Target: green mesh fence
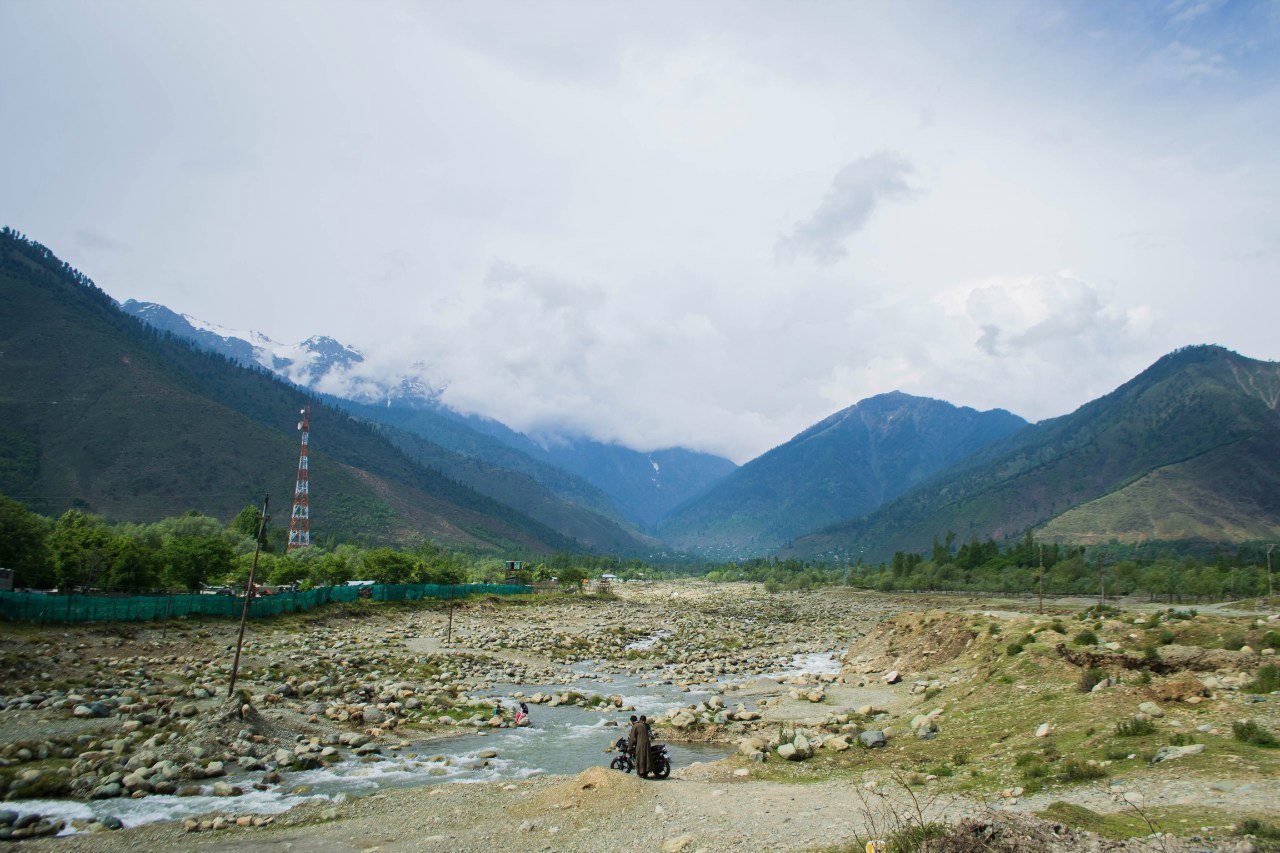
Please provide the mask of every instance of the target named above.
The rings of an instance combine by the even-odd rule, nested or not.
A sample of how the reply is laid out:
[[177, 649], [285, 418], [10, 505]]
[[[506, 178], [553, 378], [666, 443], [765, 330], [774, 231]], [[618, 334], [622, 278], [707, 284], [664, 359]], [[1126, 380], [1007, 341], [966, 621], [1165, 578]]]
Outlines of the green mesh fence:
[[[240, 617], [244, 599], [240, 596], [192, 594], [120, 596], [73, 594], [47, 594], [20, 592], [0, 592], [0, 618], [9, 621], [64, 622], [115, 621], [142, 621], [193, 616], [215, 616]], [[387, 585], [376, 584], [364, 586], [339, 586], [259, 596], [251, 600], [250, 611], [253, 618], [308, 610], [333, 602], [353, 601], [364, 596], [383, 601], [419, 600], [424, 598], [456, 599], [478, 594], [513, 595], [532, 592], [532, 587], [518, 584], [409, 584]]]

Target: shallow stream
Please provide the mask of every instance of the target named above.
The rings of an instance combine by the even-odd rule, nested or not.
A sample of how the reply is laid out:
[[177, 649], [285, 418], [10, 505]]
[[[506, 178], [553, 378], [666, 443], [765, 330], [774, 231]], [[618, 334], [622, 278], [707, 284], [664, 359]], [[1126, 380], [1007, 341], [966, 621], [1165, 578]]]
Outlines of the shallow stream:
[[[406, 788], [448, 783], [470, 783], [525, 778], [539, 774], [576, 774], [592, 766], [606, 766], [613, 755], [612, 744], [626, 733], [630, 712], [604, 712], [571, 706], [532, 705], [530, 727], [486, 729], [467, 734], [423, 740], [381, 756], [346, 760], [320, 769], [286, 773], [286, 784], [263, 792], [250, 788], [263, 772], [233, 771], [220, 780], [241, 786], [246, 792], [238, 797], [152, 795], [135, 800], [125, 798], [87, 802], [64, 800], [28, 800], [5, 803], [4, 807], [25, 815], [31, 813], [67, 819], [70, 834], [70, 820], [116, 816], [127, 826], [211, 814], [279, 814], [305, 801], [321, 799], [339, 802], [351, 796], [365, 796], [386, 788]], [[591, 662], [573, 667], [583, 678], [568, 689], [579, 692], [622, 696], [624, 706], [634, 706], [636, 713], [657, 717], [668, 709], [694, 704], [709, 694], [664, 682], [661, 669], [642, 676], [603, 673]], [[730, 744], [668, 744], [674, 770], [701, 761], [714, 761], [733, 753]], [[839, 662], [828, 653], [797, 656], [766, 675], [776, 677], [807, 673], [839, 672]], [[499, 697], [513, 710], [516, 700], [512, 694], [562, 693], [565, 685], [508, 684], [481, 694]], [[495, 750], [495, 757], [481, 758], [479, 754]], [[287, 793], [305, 786], [307, 793]]]

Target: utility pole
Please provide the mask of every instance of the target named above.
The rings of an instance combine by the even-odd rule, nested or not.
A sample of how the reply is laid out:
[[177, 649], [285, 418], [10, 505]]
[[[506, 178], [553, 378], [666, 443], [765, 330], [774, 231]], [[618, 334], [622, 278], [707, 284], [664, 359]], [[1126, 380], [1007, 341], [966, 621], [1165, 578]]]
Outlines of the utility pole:
[[237, 679], [243, 641], [249, 612], [250, 602], [253, 596], [255, 575], [259, 557], [262, 537], [267, 519], [269, 496], [265, 496], [260, 518], [260, 522], [255, 541], [255, 551], [247, 586], [245, 591], [240, 625], [232, 672], [228, 692], [228, 698], [233, 696]]
[[1103, 556], [1098, 554], [1097, 561], [1097, 565], [1100, 588], [1100, 603], [1105, 605], [1105, 581], [1103, 567]]
[[1044, 563], [1043, 544], [1039, 545], [1039, 597], [1038, 612], [1043, 614], [1043, 592], [1044, 570]]
[[446, 645], [451, 647], [452, 641], [452, 626], [454, 610], [454, 590], [453, 585], [450, 585], [448, 593], [449, 609], [447, 637]]
[[1274, 544], [1269, 544], [1267, 550], [1268, 588], [1268, 609], [1273, 606], [1274, 591], [1271, 561], [1271, 552], [1277, 546]]

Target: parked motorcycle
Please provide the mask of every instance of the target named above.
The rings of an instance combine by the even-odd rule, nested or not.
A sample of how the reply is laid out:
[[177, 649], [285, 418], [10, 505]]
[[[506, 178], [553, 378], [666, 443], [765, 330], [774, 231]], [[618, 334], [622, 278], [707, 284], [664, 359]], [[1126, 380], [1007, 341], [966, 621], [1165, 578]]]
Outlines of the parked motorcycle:
[[[671, 769], [670, 758], [666, 744], [654, 743], [650, 747], [651, 765], [653, 776], [658, 779], [665, 779], [670, 775]], [[634, 755], [629, 746], [626, 738], [619, 738], [614, 745], [618, 753], [610, 762], [610, 768], [628, 773], [635, 769]]]

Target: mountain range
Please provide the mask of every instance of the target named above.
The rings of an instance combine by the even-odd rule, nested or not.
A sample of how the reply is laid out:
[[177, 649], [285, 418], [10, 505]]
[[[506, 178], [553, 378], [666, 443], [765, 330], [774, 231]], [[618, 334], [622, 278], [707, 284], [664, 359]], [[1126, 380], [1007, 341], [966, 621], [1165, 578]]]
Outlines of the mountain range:
[[1116, 390], [1067, 415], [1030, 426], [993, 443], [929, 479], [865, 517], [845, 521], [796, 539], [786, 550], [792, 555], [827, 558], [881, 560], [898, 550], [919, 551], [950, 530], [962, 540], [1010, 538], [1032, 529], [1039, 538], [1076, 543], [1167, 541], [1239, 542], [1280, 537], [1280, 364], [1250, 359], [1218, 346], [1194, 346], [1171, 353]]
[[148, 520], [193, 509], [227, 518], [265, 493], [291, 496], [297, 443], [296, 410], [312, 404], [313, 517], [321, 540], [409, 543], [426, 535], [456, 545], [512, 553], [591, 550], [628, 555], [733, 558], [779, 553], [823, 560], [885, 560], [897, 550], [924, 551], [935, 538], [1006, 539], [1033, 531], [1040, 539], [1081, 544], [1268, 541], [1280, 536], [1280, 367], [1214, 346], [1188, 347], [1168, 355], [1119, 388], [1065, 416], [1031, 424], [1004, 410], [980, 411], [896, 392], [873, 396], [824, 419], [740, 469], [727, 459], [677, 448], [644, 452], [580, 436], [527, 436], [494, 420], [449, 410], [419, 367], [396, 376], [335, 339], [318, 335], [294, 346], [208, 324], [152, 303], [117, 303], [47, 249], [6, 228], [0, 234], [0, 491], [47, 515], [75, 505], [119, 519]]
[[[6, 229], [0, 235], [0, 488], [39, 512], [55, 514], [74, 506], [126, 520], [153, 520], [193, 509], [226, 519], [267, 493], [276, 496], [277, 518], [287, 513], [298, 459], [297, 412], [312, 404], [311, 478], [314, 484], [313, 527], [321, 539], [409, 543], [428, 536], [459, 545], [521, 553], [542, 553], [598, 547], [641, 554], [650, 546], [612, 519], [588, 512], [526, 483], [525, 503], [538, 506], [547, 522], [467, 486], [414, 458], [416, 438], [390, 438], [372, 425], [317, 400], [261, 368], [246, 368], [126, 315], [89, 280], [42, 247]], [[601, 542], [583, 541], [551, 525], [559, 512], [577, 519], [580, 529], [600, 531]]]
[[[535, 439], [488, 418], [455, 412], [440, 401], [440, 392], [428, 382], [420, 365], [388, 382], [387, 371], [368, 363], [361, 351], [320, 334], [297, 344], [282, 344], [261, 333], [235, 331], [172, 310], [156, 303], [126, 300], [121, 309], [155, 327], [247, 366], [259, 366], [298, 386], [323, 394], [334, 403], [367, 419], [399, 428], [485, 466], [512, 469], [529, 477], [562, 498], [640, 528], [650, 528], [673, 507], [701, 493], [737, 466], [728, 459], [681, 448], [660, 449], [647, 453], [577, 435], [550, 435]], [[476, 487], [461, 469], [449, 473]]]
[[840, 521], [867, 514], [921, 481], [995, 441], [1028, 426], [1025, 420], [1004, 410], [980, 412], [941, 401], [892, 392], [869, 398], [834, 414], [728, 475], [702, 496], [692, 499], [662, 521], [658, 535], [673, 545], [726, 558], [773, 552], [793, 538]]

